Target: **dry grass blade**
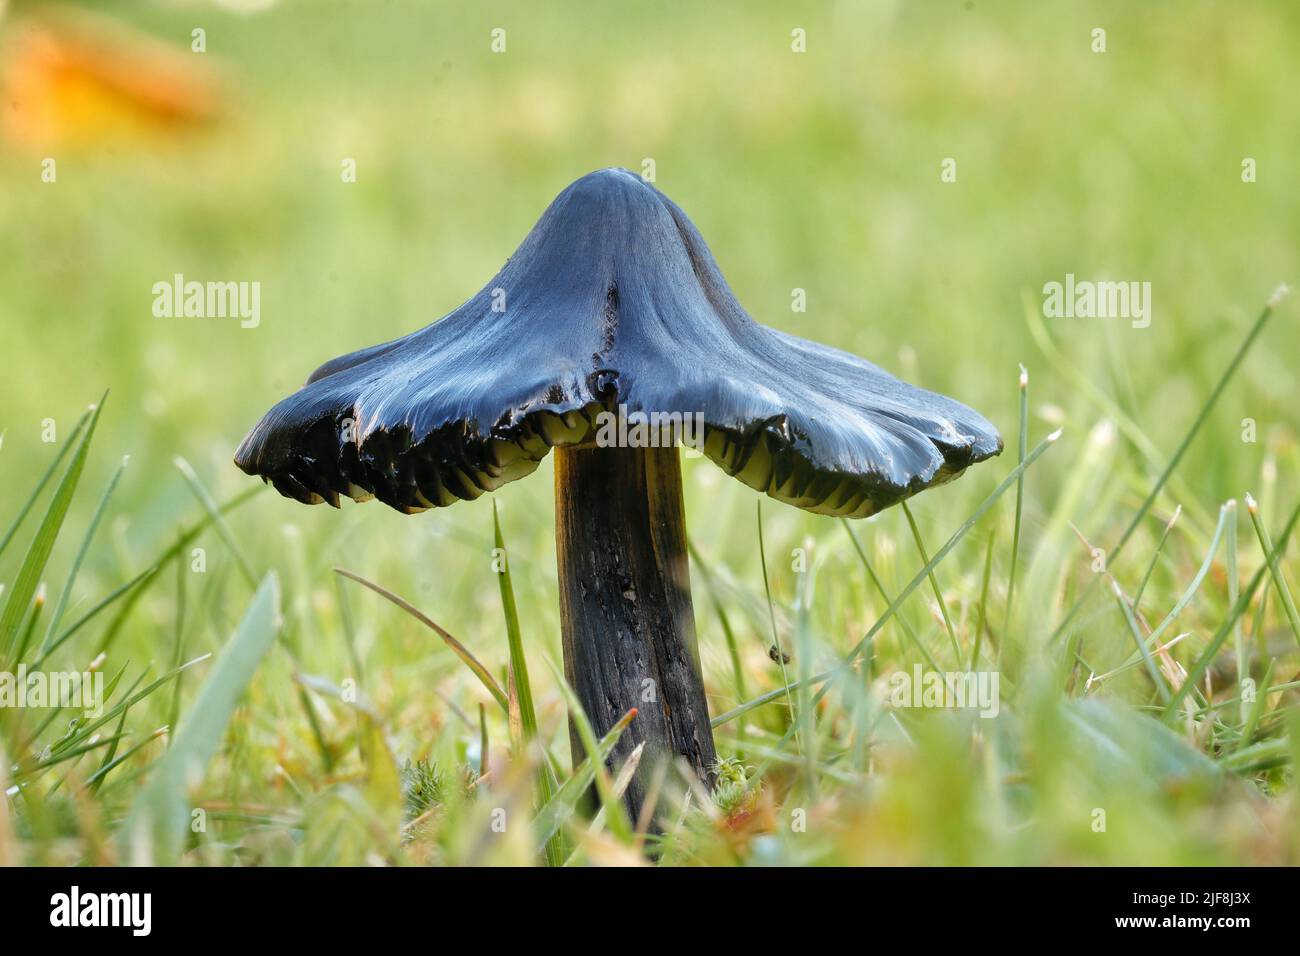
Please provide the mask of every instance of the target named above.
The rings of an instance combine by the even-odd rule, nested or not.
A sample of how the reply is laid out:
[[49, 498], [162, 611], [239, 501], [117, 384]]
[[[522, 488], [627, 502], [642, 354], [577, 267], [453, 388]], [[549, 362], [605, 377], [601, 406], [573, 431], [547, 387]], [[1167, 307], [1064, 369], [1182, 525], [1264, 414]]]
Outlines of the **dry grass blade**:
[[508, 696], [488, 670], [482, 665], [466, 647], [447, 631], [404, 599], [385, 588], [349, 570], [335, 567], [335, 572], [368, 588], [395, 605], [439, 635], [446, 644], [466, 665], [478, 678], [507, 715], [511, 712]]
[[[612, 783], [611, 793], [614, 800], [621, 800], [639, 767], [646, 743], [642, 742], [636, 746], [630, 754]], [[602, 806], [586, 829], [584, 836], [587, 840], [594, 838], [604, 829], [606, 814], [605, 806]], [[563, 865], [568, 866], [574, 865], [581, 851], [579, 846], [565, 861]], [[638, 839], [642, 836], [642, 832], [638, 832]]]
[[[632, 708], [625, 713], [587, 753], [555, 795], [539, 812], [534, 821], [539, 841], [537, 851], [544, 854], [546, 844], [575, 811], [576, 805], [603, 769], [603, 762], [615, 747], [623, 732], [637, 715], [637, 708]], [[622, 812], [621, 803], [615, 812]]]

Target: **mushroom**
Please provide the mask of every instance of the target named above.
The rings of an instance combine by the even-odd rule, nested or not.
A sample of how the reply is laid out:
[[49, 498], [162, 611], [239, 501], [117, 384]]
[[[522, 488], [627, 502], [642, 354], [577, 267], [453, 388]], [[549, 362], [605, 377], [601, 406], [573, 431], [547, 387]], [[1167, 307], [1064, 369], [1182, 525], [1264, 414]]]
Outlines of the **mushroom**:
[[[818, 514], [862, 518], [952, 477], [1003, 449], [999, 435], [985, 418], [955, 400], [906, 384], [861, 358], [759, 325], [743, 311], [696, 228], [680, 208], [644, 179], [624, 169], [603, 169], [581, 178], [560, 193], [498, 274], [466, 303], [422, 330], [329, 361], [257, 423], [238, 448], [235, 463], [306, 504], [375, 497], [406, 514], [471, 500], [527, 475], [554, 448], [556, 538], [565, 675], [600, 735], [633, 706], [639, 711], [610, 761], [645, 743], [647, 755], [678, 755], [708, 781], [715, 752], [696, 644], [689, 579], [678, 440], [687, 439], [728, 474], [778, 500]], [[644, 799], [646, 759], [625, 797], [635, 813]], [[582, 748], [571, 731], [576, 760]]]

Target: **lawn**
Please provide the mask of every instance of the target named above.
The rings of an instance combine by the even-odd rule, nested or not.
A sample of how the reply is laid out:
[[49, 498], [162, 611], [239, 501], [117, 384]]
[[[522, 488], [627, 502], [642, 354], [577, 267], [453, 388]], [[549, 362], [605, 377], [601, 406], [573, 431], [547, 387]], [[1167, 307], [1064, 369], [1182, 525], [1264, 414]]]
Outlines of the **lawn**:
[[[67, 6], [14, 2], [0, 17], [0, 64], [10, 108], [0, 120], [0, 477], [0, 583], [0, 666], [105, 674], [104, 716], [0, 706], [0, 863], [373, 864], [1283, 864], [1300, 864], [1300, 626], [1293, 521], [1300, 498], [1297, 302], [1274, 291], [1300, 279], [1300, 129], [1294, 122], [1300, 11], [1284, 4], [943, 2], [620, 4], [283, 2]], [[647, 175], [693, 218], [745, 309], [762, 324], [852, 352], [981, 411], [1000, 429], [1007, 450], [953, 482], [861, 522], [816, 516], [759, 496], [699, 456], [682, 460], [700, 657], [722, 766], [713, 792], [667, 773], [650, 830], [585, 802], [591, 767], [572, 767], [560, 639], [551, 463], [482, 499], [407, 517], [376, 502], [305, 509], [237, 470], [231, 456], [249, 426], [326, 359], [415, 330], [454, 309], [492, 277], [560, 189], [587, 172], [611, 165]], [[156, 315], [154, 288], [175, 278], [259, 283], [259, 321]], [[1044, 285], [1068, 279], [1149, 283], [1149, 321], [1048, 315]], [[915, 669], [996, 673], [998, 712], [907, 704], [894, 690]], [[532, 741], [486, 685], [509, 686], [510, 624], [517, 624], [538, 725]], [[78, 87], [76, 67], [100, 77], [133, 49], [130, 88]], [[475, 672], [438, 631], [338, 568], [379, 586], [455, 637], [488, 676]], [[51, 67], [51, 43], [75, 64]]]

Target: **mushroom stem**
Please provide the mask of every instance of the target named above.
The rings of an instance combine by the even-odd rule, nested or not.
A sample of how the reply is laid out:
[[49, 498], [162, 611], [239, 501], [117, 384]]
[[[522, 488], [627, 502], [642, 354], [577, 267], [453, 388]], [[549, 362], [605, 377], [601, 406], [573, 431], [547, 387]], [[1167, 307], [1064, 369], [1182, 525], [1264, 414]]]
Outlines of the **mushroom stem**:
[[[614, 448], [589, 444], [555, 449], [556, 535], [565, 674], [599, 737], [633, 706], [639, 711], [610, 758], [611, 766], [619, 765], [641, 741], [646, 744], [644, 758], [624, 797], [634, 821], [639, 817], [651, 768], [660, 760], [680, 755], [706, 784], [716, 756], [697, 650], [690, 588], [680, 464], [677, 448]], [[571, 742], [576, 764], [583, 750], [571, 723]]]

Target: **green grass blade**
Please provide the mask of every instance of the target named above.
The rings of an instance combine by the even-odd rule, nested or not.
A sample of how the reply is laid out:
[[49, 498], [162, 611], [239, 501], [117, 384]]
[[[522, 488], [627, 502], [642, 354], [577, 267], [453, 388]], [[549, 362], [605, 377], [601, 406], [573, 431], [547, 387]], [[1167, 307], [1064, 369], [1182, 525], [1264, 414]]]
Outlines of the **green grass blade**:
[[794, 638], [796, 653], [796, 667], [800, 680], [796, 691], [797, 707], [796, 719], [802, 726], [802, 745], [796, 748], [796, 753], [801, 755], [805, 786], [810, 800], [816, 802], [818, 791], [819, 742], [816, 714], [809, 699], [807, 678], [810, 674], [813, 658], [811, 610], [814, 600], [815, 573], [816, 563], [811, 562], [797, 575]]
[[[865, 551], [847, 519], [840, 519], [869, 578], [887, 607], [894, 603], [867, 557]], [[899, 615], [898, 621], [905, 634], [917, 648], [932, 670], [939, 671], [939, 665], [922, 642], [905, 616]]]
[[47, 657], [89, 623], [101, 612], [143, 581], [151, 574], [153, 570], [146, 570], [111, 591], [66, 629], [46, 647], [42, 651], [35, 664], [38, 667], [43, 664]]
[[1221, 763], [1224, 768], [1240, 775], [1246, 776], [1272, 769], [1285, 766], [1292, 761], [1292, 747], [1286, 737], [1277, 737], [1229, 754], [1222, 759]]
[[349, 596], [341, 577], [335, 577], [335, 587], [338, 603], [340, 623], [345, 646], [354, 673], [359, 683], [364, 676], [364, 666], [357, 648], [357, 633]]
[[[99, 718], [87, 723], [76, 722], [75, 728], [50, 748], [53, 751], [82, 742], [90, 738], [97, 730], [120, 716], [123, 711], [132, 707], [149, 696], [158, 689], [185, 671], [209, 659], [212, 655], [204, 654], [166, 673], [149, 684], [142, 690], [131, 695], [107, 711]], [[106, 690], [106, 696], [111, 696], [111, 690]]]
[[[1257, 694], [1254, 704], [1250, 707], [1247, 718], [1243, 726], [1241, 736], [1235, 751], [1245, 750], [1250, 745], [1266, 706], [1268, 694], [1265, 690]], [[1275, 659], [1270, 659], [1266, 668], [1261, 686], [1267, 688], [1273, 674]]]
[[1213, 409], [1228, 384], [1266, 324], [1274, 309], [1274, 303], [1271, 299], [1261, 312], [1200, 410], [1196, 418], [1176, 449], [1168, 464], [1121, 536], [1111, 553], [1111, 563], [1117, 556], [1153, 505], [1172, 474], [1176, 469]]
[[[1238, 562], [1238, 522], [1236, 500], [1229, 501], [1231, 509], [1227, 530], [1226, 551], [1226, 569], [1228, 592], [1228, 602], [1230, 607], [1235, 604], [1239, 596], [1240, 584]], [[1250, 676], [1250, 665], [1245, 642], [1241, 615], [1234, 622], [1232, 632], [1236, 670], [1236, 679], [1239, 698], [1242, 694], [1244, 683]], [[1239, 709], [1239, 716], [1243, 726], [1248, 722], [1251, 712], [1249, 704], [1242, 699]]]
[[111, 757], [112, 751], [105, 761], [86, 781], [86, 787], [93, 792], [98, 791], [109, 774], [117, 767], [124, 763], [155, 740], [167, 734], [169, 729], [165, 726], [156, 729], [150, 735], [131, 747], [119, 756]]
[[796, 712], [786, 667], [786, 654], [780, 640], [766, 562], [762, 515], [762, 498], [756, 501], [757, 524], [760, 564], [775, 651], [776, 661], [780, 669], [782, 683], [787, 689], [786, 698], [792, 724], [795, 728], [795, 740], [797, 749], [801, 746]]
[[1163, 715], [1166, 720], [1172, 716], [1184, 696], [1200, 681], [1225, 642], [1238, 618], [1247, 610], [1270, 565], [1286, 547], [1295, 526], [1300, 517], [1300, 502], [1292, 512], [1278, 540], [1277, 547], [1266, 554], [1266, 560], [1254, 574], [1236, 602], [1232, 604], [1227, 617], [1190, 670], [1186, 679], [1166, 706]]
[[[1135, 608], [1140, 606], [1142, 597], [1158, 564], [1165, 545], [1183, 510], [1178, 505], [1167, 523], [1155, 548], [1151, 559], [1140, 583], [1133, 597], [1133, 604]], [[1235, 529], [1235, 518], [1231, 526]]]
[[[611, 832], [625, 845], [630, 845], [633, 839], [632, 826], [622, 800], [615, 794], [613, 783], [602, 760], [593, 765], [594, 783]], [[600, 752], [600, 743], [578, 698], [562, 674], [556, 671], [555, 677], [568, 706], [570, 717], [585, 754]], [[635, 716], [636, 709], [631, 711]]]
[[16, 666], [23, 658], [34, 634], [46, 602], [46, 589], [43, 583], [38, 587], [32, 602], [32, 607], [25, 626], [12, 653], [12, 662]]
[[[178, 557], [183, 549], [196, 539], [214, 520], [212, 514], [207, 514], [188, 529], [181, 539], [168, 547], [141, 578], [139, 585], [127, 591], [125, 600], [107, 627], [98, 647], [98, 652], [106, 651], [114, 641], [137, 602], [146, 594], [158, 575], [168, 562]], [[266, 489], [266, 485], [253, 485], [245, 491], [234, 496], [218, 509], [217, 513], [224, 516]]]
[[129, 734], [123, 734], [103, 737], [61, 750], [36, 762], [33, 766], [33, 771], [42, 771], [99, 748], [112, 745]]
[[49, 464], [26, 501], [0, 540], [0, 556], [5, 551], [67, 453], [76, 443], [77, 437], [92, 414], [93, 409], [83, 413], [66, 440], [61, 445], [54, 458]]
[[1152, 631], [1146, 642], [1151, 646], [1158, 646], [1158, 641], [1192, 600], [1200, 588], [1213, 565], [1213, 561], [1225, 528], [1235, 508], [1229, 503], [1221, 507], [1218, 523], [1207, 552], [1206, 558], [1191, 582], [1169, 613]]
[[[954, 655], [954, 666], [960, 667], [962, 657], [957, 637], [937, 578], [933, 571], [927, 576], [938, 604], [945, 629], [950, 639]], [[917, 524], [906, 501], [902, 501], [901, 506], [912, 534], [916, 547], [924, 565], [929, 565], [929, 557]], [[1018, 483], [1024, 479], [1022, 473]]]
[[[188, 590], [187, 585], [188, 569], [184, 561], [176, 561], [176, 594], [173, 621], [173, 647], [172, 666], [176, 667], [183, 661]], [[172, 727], [178, 725], [180, 714], [180, 703], [183, 686], [183, 674], [178, 676], [173, 688], [167, 726]]]
[[180, 472], [209, 516], [213, 525], [233, 556], [247, 584], [254, 589], [258, 586], [256, 575], [250, 562], [238, 544], [218, 505], [207, 490], [192, 467], [184, 458], [176, 457], [172, 462]]
[[1286, 618], [1298, 643], [1300, 643], [1300, 620], [1292, 594], [1279, 561], [1281, 552], [1274, 550], [1271, 538], [1259, 515], [1259, 506], [1252, 496], [1246, 495], [1247, 508], [1264, 553], [1270, 555], [1267, 566], [1277, 592], [1282, 602]]
[[[114, 743], [102, 760], [99, 770], [86, 781], [86, 785], [92, 792], [97, 791], [109, 771], [120, 762], [116, 760], [117, 745]], [[125, 723], [130, 707], [122, 709], [115, 732], [120, 738], [125, 732]], [[130, 695], [144, 678], [143, 671], [126, 691], [126, 697]], [[129, 750], [123, 757], [128, 757], [147, 741]]]
[[[851, 668], [877, 634], [893, 616], [904, 601], [925, 581], [932, 570], [939, 565], [977, 522], [1001, 497], [1021, 474], [1026, 470], [1059, 438], [1062, 431], [1058, 430], [1047, 437], [1009, 474], [953, 534], [934, 556], [911, 580], [854, 647], [836, 667], [807, 679], [807, 684], [820, 684]], [[712, 719], [711, 726], [718, 727], [790, 691], [789, 685], [761, 695]], [[812, 699], [815, 707], [825, 694], [825, 687]]]
[[[327, 776], [333, 773], [335, 764], [334, 755], [329, 746], [317, 715], [306, 692], [300, 689], [298, 695], [298, 701], [306, 719], [317, 751], [321, 758], [322, 770]], [[365, 745], [364, 735], [358, 740], [359, 745]], [[297, 660], [295, 656], [294, 660], [297, 667]]]
[[39, 653], [43, 657], [53, 638], [62, 619], [73, 590], [79, 572], [104, 513], [108, 502], [115, 490], [127, 466], [129, 458], [125, 457], [112, 476], [98, 503], [68, 575], [41, 643]]
[[993, 551], [996, 533], [991, 531], [986, 545], [986, 549], [978, 610], [978, 626], [975, 635], [969, 668], [972, 672], [977, 668], [982, 639], [987, 630], [990, 634], [991, 641], [991, 630], [988, 619], [988, 598], [991, 576]]
[[543, 853], [547, 842], [555, 835], [574, 812], [577, 804], [596, 778], [596, 767], [601, 767], [618, 742], [623, 732], [635, 717], [637, 712], [635, 707], [626, 713], [599, 741], [593, 751], [589, 751], [548, 804], [541, 809], [534, 821], [538, 854]]
[[[65, 709], [61, 705], [50, 709], [45, 719], [24, 741], [18, 752], [25, 752], [32, 748], [35, 743], [55, 722]], [[64, 737], [49, 746], [51, 752], [58, 749], [77, 737], [79, 729], [84, 725], [85, 719], [84, 714], [74, 719]], [[106, 687], [102, 699], [106, 701], [112, 698], [121, 679], [129, 666], [129, 662], [122, 666]]]
[[[1007, 589], [1004, 626], [1009, 627], [1012, 611], [1017, 573], [1023, 507], [1024, 477], [1023, 472], [1017, 481], [1013, 533]], [[1028, 392], [1029, 378], [1027, 369], [1021, 364], [1019, 383], [1019, 413], [1018, 462], [1023, 462], [1028, 449]], [[976, 643], [978, 648], [979, 635], [977, 634]], [[972, 655], [973, 661], [977, 656], [977, 652]]]
[[[635, 776], [645, 749], [645, 743], [642, 742], [635, 747], [623, 764], [613, 782], [612, 791], [615, 798], [620, 800]], [[604, 826], [606, 814], [605, 808], [601, 807], [586, 829], [586, 836], [598, 834]], [[563, 866], [574, 866], [579, 860], [583, 849], [579, 845], [564, 861]]]
[[[494, 545], [501, 563], [497, 576], [507, 631], [511, 673], [518, 702], [524, 747], [534, 745], [539, 736], [538, 725], [511, 574], [509, 557], [500, 524], [498, 510], [493, 500], [493, 523]], [[548, 759], [543, 755], [537, 773], [538, 806], [545, 806], [551, 799], [558, 785]], [[557, 834], [547, 843], [545, 856], [549, 866], [562, 866], [565, 856], [561, 836]], [[486, 740], [486, 724], [482, 730]]]
[[[1159, 494], [1175, 470], [1229, 383], [1280, 301], [1280, 289], [1270, 299], [1250, 329], [1234, 356], [1216, 384], [1153, 487], [1109, 554], [1108, 563], [1113, 565], [1131, 536], [1153, 506]], [[1082, 608], [1096, 577], [1078, 596], [1053, 633], [1051, 642], [1055, 642]]]
[[233, 637], [220, 655], [160, 764], [136, 797], [122, 835], [124, 856], [136, 863], [175, 864], [181, 854], [190, 819], [190, 790], [202, 779], [205, 769], [219, 747], [233, 713], [265, 654], [272, 647], [281, 625], [279, 589], [275, 574], [271, 571], [262, 581]]
[[1251, 634], [1257, 646], [1257, 655], [1259, 660], [1266, 660], [1271, 658], [1267, 641], [1267, 636], [1264, 625], [1269, 604], [1269, 593], [1267, 589], [1260, 596], [1252, 620]]
[[[745, 701], [749, 697], [744, 676], [744, 670], [737, 638], [728, 615], [713, 571], [699, 553], [692, 542], [688, 540], [688, 548], [693, 565], [700, 571], [713, 608], [718, 618], [723, 634], [731, 666], [735, 697], [737, 703]], [[734, 744], [736, 756], [743, 759], [747, 745], [745, 725], [741, 724], [737, 729]]]
[[0, 620], [0, 649], [12, 647], [41, 577], [74, 495], [85, 465], [89, 447], [103, 407], [103, 398], [94, 408], [86, 429], [48, 507], [7, 598]]
[[1160, 695], [1162, 701], [1166, 703], [1170, 700], [1170, 692], [1164, 679], [1155, 663], [1130, 606], [1117, 582], [1111, 581], [1114, 595], [1136, 644], [1137, 650], [1145, 664], [1152, 681]]
[[537, 738], [538, 727], [530, 679], [523, 647], [520, 625], [510, 570], [510, 564], [501, 529], [495, 500], [493, 506], [493, 529], [495, 546], [502, 560], [501, 570], [497, 572], [500, 593], [506, 624], [510, 663], [518, 695], [523, 735], [526, 742]]
[[[1229, 501], [1220, 508], [1219, 519], [1205, 558], [1198, 572], [1168, 614], [1144, 639], [1135, 618], [1136, 598], [1130, 603], [1124, 596], [1116, 581], [1111, 576], [1111, 583], [1130, 628], [1138, 642], [1137, 650], [1120, 666], [1111, 670], [1108, 676], [1113, 676], [1123, 672], [1140, 662], [1145, 661], [1150, 670], [1152, 666], [1149, 651], [1160, 646], [1160, 639], [1195, 597], [1212, 567], [1220, 540], [1235, 514], [1235, 502]], [[1162, 698], [1167, 702], [1168, 696], [1162, 690]]]
[[738, 642], [722, 601], [713, 572], [694, 546], [693, 542], [687, 542], [691, 559], [694, 565], [701, 573], [713, 607], [719, 619], [719, 625], [723, 632], [733, 673], [733, 679], [737, 700], [747, 699], [743, 669]]

